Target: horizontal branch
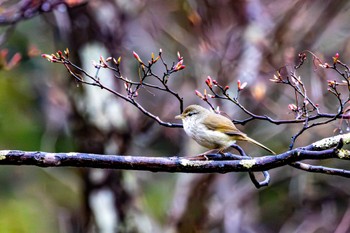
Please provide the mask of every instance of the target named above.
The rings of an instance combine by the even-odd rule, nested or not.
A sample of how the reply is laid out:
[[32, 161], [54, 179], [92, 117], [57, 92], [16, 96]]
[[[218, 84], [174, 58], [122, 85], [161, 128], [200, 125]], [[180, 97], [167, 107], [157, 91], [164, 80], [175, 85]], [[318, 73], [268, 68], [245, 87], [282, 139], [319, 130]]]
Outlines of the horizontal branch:
[[37, 152], [13, 150], [0, 150], [0, 165], [29, 165], [43, 167], [76, 167], [99, 168], [111, 169], [138, 170], [157, 172], [207, 173], [247, 172], [255, 172], [259, 171], [263, 172], [268, 170], [287, 165], [310, 172], [315, 172], [346, 177], [350, 177], [350, 171], [340, 169], [309, 165], [304, 163], [299, 163], [299, 161], [308, 160], [339, 159], [350, 160], [350, 151], [342, 149], [343, 144], [350, 144], [350, 133], [339, 135], [321, 140], [304, 147], [298, 148], [276, 155], [257, 157], [253, 158], [227, 153], [223, 156], [219, 154], [207, 155], [211, 159], [201, 160], [196, 157], [157, 157], [135, 156], [111, 155], [80, 153], [71, 152], [69, 153], [52, 153], [36, 151]]
[[[188, 157], [156, 157], [134, 156], [108, 155], [80, 153], [59, 153], [35, 152], [11, 150], [8, 151], [4, 150], [0, 151], [0, 165], [32, 165], [42, 167], [64, 167], [68, 166], [75, 167], [103, 168], [114, 169], [139, 170], [158, 172], [173, 172], [196, 173], [220, 173], [235, 172], [258, 171], [263, 171], [286, 165], [290, 163], [307, 159], [325, 159], [339, 157], [335, 149], [330, 149], [322, 151], [306, 151], [301, 148], [298, 148], [276, 156], [266, 156], [249, 159], [235, 160], [193, 160]], [[227, 153], [227, 159], [231, 154]]]

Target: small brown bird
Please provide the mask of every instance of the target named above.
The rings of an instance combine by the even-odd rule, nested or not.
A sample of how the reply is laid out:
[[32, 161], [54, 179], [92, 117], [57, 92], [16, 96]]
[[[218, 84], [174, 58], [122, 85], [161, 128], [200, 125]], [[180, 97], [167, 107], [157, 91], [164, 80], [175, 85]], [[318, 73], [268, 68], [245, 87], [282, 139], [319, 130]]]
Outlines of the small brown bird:
[[218, 149], [220, 153], [238, 141], [247, 141], [254, 144], [259, 146], [275, 155], [275, 152], [258, 142], [253, 139], [249, 138], [248, 136], [237, 129], [231, 120], [223, 116], [210, 111], [198, 105], [191, 105], [186, 108], [182, 114], [175, 117], [177, 119], [182, 119], [183, 123], [183, 127], [187, 135], [189, 136], [201, 145], [211, 150]]

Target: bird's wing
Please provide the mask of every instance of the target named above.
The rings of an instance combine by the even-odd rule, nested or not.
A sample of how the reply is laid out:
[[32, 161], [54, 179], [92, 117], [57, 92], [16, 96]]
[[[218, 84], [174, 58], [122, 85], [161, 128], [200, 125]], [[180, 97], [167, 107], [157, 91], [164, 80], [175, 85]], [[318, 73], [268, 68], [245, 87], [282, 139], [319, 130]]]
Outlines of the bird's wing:
[[210, 115], [203, 120], [203, 124], [210, 130], [217, 131], [219, 131], [226, 134], [231, 136], [235, 135], [238, 136], [242, 136], [242, 138], [241, 140], [246, 137], [246, 135], [237, 129], [231, 120], [221, 115], [213, 113], [210, 113], [213, 115]]

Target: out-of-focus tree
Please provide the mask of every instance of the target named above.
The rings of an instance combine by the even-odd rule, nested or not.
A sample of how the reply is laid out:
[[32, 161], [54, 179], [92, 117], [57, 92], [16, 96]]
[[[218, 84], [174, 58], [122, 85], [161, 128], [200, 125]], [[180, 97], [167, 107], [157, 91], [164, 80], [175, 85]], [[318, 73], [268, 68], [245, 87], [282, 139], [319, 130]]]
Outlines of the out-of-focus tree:
[[[184, 98], [184, 106], [201, 101], [193, 90], [209, 89], [205, 81], [209, 75], [221, 85], [236, 86], [238, 80], [248, 84], [240, 94], [240, 104], [257, 115], [266, 115], [280, 119], [293, 119], [295, 91], [269, 81], [278, 72], [284, 78], [299, 61], [298, 54], [304, 50], [314, 51], [322, 62], [307, 59], [296, 75], [302, 78], [309, 97], [325, 112], [336, 112], [337, 100], [327, 89], [331, 84], [325, 80], [341, 80], [336, 72], [319, 67], [339, 52], [341, 61], [349, 60], [349, 48], [347, 1], [226, 1], [43, 1], [23, 1], [3, 3], [0, 21], [3, 26], [1, 67], [12, 70], [0, 72], [0, 96], [2, 147], [8, 149], [59, 151], [76, 151], [102, 154], [161, 155], [194, 155], [203, 151], [196, 144], [184, 137], [181, 130], [159, 126], [157, 121], [148, 118], [135, 107], [105, 91], [75, 82], [62, 67], [49, 65], [39, 58], [40, 50], [47, 53], [66, 47], [70, 48], [70, 59], [89, 73], [96, 72], [91, 60], [98, 62], [100, 57], [122, 57], [123, 77], [133, 81], [139, 77], [140, 65], [130, 54], [134, 50], [143, 61], [162, 47], [164, 61], [177, 61], [176, 52], [180, 51], [186, 62], [186, 69], [171, 76], [167, 82]], [[348, 232], [349, 189], [344, 178], [312, 174], [284, 168], [271, 171], [272, 182], [268, 188], [256, 190], [245, 173], [215, 174], [157, 174], [142, 172], [89, 169], [46, 169], [13, 167], [2, 169], [0, 173], [1, 190], [0, 197], [5, 206], [0, 212], [0, 230], [6, 231], [59, 232], [213, 232], [292, 232]], [[285, 151], [291, 143], [290, 137], [302, 130], [303, 124], [276, 125], [263, 120], [253, 120], [244, 123], [244, 132], [277, 151]], [[178, 100], [163, 92], [154, 92], [142, 87], [140, 104], [166, 121], [172, 122], [179, 109]], [[337, 120], [330, 124], [309, 129], [299, 136], [295, 142], [294, 147], [307, 145], [322, 138], [347, 130], [347, 120]], [[212, 105], [219, 106], [238, 122], [248, 116], [236, 105], [213, 98]], [[114, 73], [102, 68], [99, 75], [104, 78], [105, 85], [117, 91], [125, 90], [124, 83], [112, 78]], [[343, 161], [322, 161], [321, 165], [347, 168]], [[154, 73], [162, 74], [163, 66], [154, 66]], [[243, 144], [244, 150], [254, 154], [254, 149]]]

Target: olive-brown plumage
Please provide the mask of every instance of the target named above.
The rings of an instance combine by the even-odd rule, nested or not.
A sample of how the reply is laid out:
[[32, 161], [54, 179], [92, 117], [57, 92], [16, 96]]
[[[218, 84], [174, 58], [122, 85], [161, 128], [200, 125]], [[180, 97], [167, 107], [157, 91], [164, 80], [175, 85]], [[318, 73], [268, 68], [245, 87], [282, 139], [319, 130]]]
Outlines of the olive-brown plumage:
[[243, 141], [247, 141], [259, 146], [268, 151], [275, 154], [273, 151], [255, 140], [248, 137], [248, 136], [237, 129], [231, 120], [223, 116], [210, 111], [198, 105], [190, 105], [184, 110], [182, 114], [175, 117], [177, 119], [182, 119], [183, 123], [183, 127], [187, 135], [194, 139], [198, 143], [203, 146], [209, 149], [217, 149], [221, 152], [232, 145], [238, 140]]

